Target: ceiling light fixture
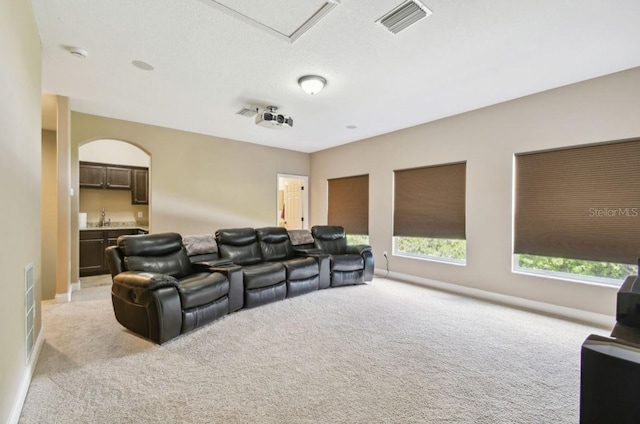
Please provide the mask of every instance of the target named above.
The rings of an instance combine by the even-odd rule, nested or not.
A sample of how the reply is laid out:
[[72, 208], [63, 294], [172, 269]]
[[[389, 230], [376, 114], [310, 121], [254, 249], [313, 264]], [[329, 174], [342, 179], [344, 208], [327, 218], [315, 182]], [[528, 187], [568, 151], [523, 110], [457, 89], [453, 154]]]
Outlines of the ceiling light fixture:
[[319, 92], [324, 88], [327, 82], [325, 78], [315, 75], [307, 75], [299, 78], [298, 83], [305, 92], [311, 95], [317, 94]]

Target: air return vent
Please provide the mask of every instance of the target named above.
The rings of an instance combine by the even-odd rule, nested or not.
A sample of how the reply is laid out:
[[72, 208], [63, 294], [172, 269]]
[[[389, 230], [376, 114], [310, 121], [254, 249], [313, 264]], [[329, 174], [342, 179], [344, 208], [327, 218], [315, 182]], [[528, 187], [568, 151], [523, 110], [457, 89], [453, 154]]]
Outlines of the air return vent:
[[24, 269], [25, 291], [25, 317], [26, 357], [26, 362], [28, 363], [31, 357], [34, 345], [34, 335], [35, 313], [34, 273], [34, 267], [32, 262]]
[[237, 112], [235, 113], [237, 114], [246, 117], [252, 118], [257, 115], [258, 108], [254, 106], [250, 106], [248, 107], [244, 107]]
[[432, 13], [427, 7], [415, 0], [410, 0], [405, 2], [380, 18], [376, 22], [382, 25], [394, 34], [396, 34], [412, 25], [418, 21], [432, 14]]

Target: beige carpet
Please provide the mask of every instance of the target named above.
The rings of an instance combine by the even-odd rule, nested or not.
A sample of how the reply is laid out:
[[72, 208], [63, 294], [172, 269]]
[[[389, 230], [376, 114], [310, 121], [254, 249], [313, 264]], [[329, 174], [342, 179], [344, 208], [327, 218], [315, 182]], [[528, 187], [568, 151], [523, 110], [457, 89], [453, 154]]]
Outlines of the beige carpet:
[[606, 330], [378, 278], [368, 285], [329, 289], [249, 310], [242, 310], [159, 347], [126, 331], [114, 319], [107, 285], [77, 291], [73, 303], [42, 306], [46, 339], [21, 416], [20, 423], [489, 423], [578, 423], [580, 343], [591, 333], [607, 334]]

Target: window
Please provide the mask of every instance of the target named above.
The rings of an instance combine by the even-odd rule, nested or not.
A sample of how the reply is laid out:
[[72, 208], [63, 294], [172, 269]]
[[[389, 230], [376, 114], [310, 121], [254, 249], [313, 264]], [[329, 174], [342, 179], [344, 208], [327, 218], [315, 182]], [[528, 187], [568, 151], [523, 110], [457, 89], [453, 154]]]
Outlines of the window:
[[637, 272], [636, 264], [640, 255], [640, 141], [635, 140], [516, 155], [515, 164], [514, 247], [516, 270], [531, 270], [536, 273], [618, 285], [628, 274]]
[[466, 163], [456, 163], [443, 165], [394, 171], [394, 254], [417, 258], [440, 259], [456, 263], [466, 263], [465, 220]]
[[328, 180], [328, 225], [343, 226], [347, 235], [357, 235], [368, 236], [369, 220], [369, 175], [361, 175], [359, 176], [347, 177]]

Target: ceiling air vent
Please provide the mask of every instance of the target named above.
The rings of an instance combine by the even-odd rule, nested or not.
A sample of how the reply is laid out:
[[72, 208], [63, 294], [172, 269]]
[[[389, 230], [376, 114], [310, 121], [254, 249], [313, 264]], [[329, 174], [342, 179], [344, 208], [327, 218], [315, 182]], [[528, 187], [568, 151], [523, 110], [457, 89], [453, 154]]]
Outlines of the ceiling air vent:
[[405, 2], [380, 18], [376, 22], [382, 25], [394, 34], [396, 34], [422, 19], [432, 14], [432, 12], [427, 7], [415, 0], [410, 0]]
[[246, 117], [252, 118], [257, 115], [258, 108], [254, 106], [251, 106], [247, 107], [242, 107], [242, 109], [235, 113], [237, 114]]

